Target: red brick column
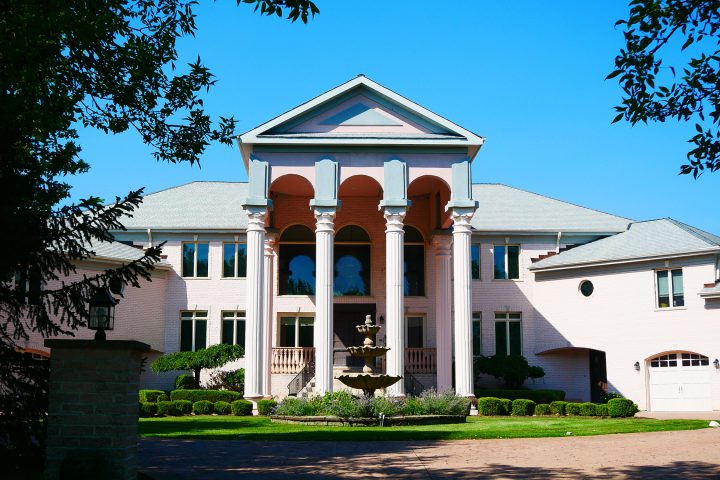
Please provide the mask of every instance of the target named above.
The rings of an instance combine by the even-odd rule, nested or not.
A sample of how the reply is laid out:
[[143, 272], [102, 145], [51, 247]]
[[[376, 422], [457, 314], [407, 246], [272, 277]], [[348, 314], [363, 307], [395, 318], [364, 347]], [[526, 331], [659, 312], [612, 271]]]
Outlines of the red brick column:
[[69, 479], [86, 472], [104, 479], [135, 479], [137, 467], [138, 390], [142, 356], [151, 348], [146, 344], [131, 340], [109, 340], [105, 341], [52, 339], [45, 341], [45, 346], [51, 349], [51, 360], [47, 448], [45, 478], [55, 480], [69, 474]]

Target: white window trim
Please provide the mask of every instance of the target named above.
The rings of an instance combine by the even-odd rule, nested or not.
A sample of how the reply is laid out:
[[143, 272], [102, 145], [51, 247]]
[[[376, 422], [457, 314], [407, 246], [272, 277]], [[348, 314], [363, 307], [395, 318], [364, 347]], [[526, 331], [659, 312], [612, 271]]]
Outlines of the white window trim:
[[[224, 330], [224, 321], [229, 320], [233, 320], [233, 335], [234, 345], [238, 345], [237, 321], [241, 320], [245, 322], [247, 321], [246, 316], [246, 312], [239, 310], [221, 310], [220, 314], [221, 326], [221, 339], [222, 341]], [[233, 317], [226, 317], [223, 315], [227, 313], [233, 313]], [[245, 343], [243, 338], [243, 347]], [[247, 322], [246, 327], [247, 329]]]
[[[299, 347], [300, 318], [313, 318], [313, 330], [315, 327], [315, 314], [312, 312], [289, 312], [287, 313], [278, 313], [277, 320], [277, 335], [276, 340], [277, 348], [315, 348], [315, 346], [309, 347]], [[281, 331], [283, 317], [290, 318], [294, 318], [295, 322], [295, 345], [291, 347], [279, 345], [281, 337], [280, 333]]]
[[[656, 311], [682, 310], [686, 309], [686, 305], [680, 306], [673, 306], [674, 299], [673, 296], [672, 271], [676, 270], [680, 270], [683, 283], [683, 303], [685, 300], [684, 272], [682, 267], [676, 267], [674, 268], [665, 268], [655, 269], [653, 276], [655, 296], [655, 301], [654, 303]], [[659, 302], [658, 275], [662, 270], [668, 272], [668, 283], [669, 305], [668, 307], [660, 307]]]
[[[514, 311], [509, 311], [507, 312], [494, 312], [493, 318], [495, 323], [504, 322], [506, 330], [506, 349], [507, 355], [510, 355], [510, 323], [520, 323], [520, 355], [523, 355], [524, 349], [523, 335], [522, 318], [522, 312]], [[520, 319], [513, 319], [509, 318], [509, 314], [516, 314], [520, 315]], [[498, 355], [497, 346], [497, 339], [495, 339], [495, 354]], [[496, 315], [504, 315], [505, 319], [498, 319]], [[496, 332], [494, 328], [492, 332]]]
[[[208, 241], [199, 241], [196, 240], [192, 241], [185, 241], [181, 242], [181, 249], [180, 253], [181, 261], [181, 274], [183, 279], [197, 279], [204, 280], [211, 279], [211, 263], [212, 265], [210, 242]], [[203, 277], [197, 276], [197, 261], [198, 245], [201, 244], [208, 244], [208, 275]], [[184, 244], [193, 244], [194, 248], [193, 265], [194, 263], [193, 272], [194, 276], [185, 276], [183, 265], [184, 261]]]
[[415, 348], [427, 348], [427, 318], [426, 314], [422, 313], [415, 313], [417, 314], [410, 313], [405, 314], [404, 343], [407, 349], [411, 347], [407, 347], [408, 343], [408, 339], [409, 317], [422, 318], [422, 347], [412, 347]]
[[[196, 326], [196, 320], [202, 320], [206, 321], [206, 339], [204, 348], [208, 348], [208, 339], [209, 317], [209, 310], [180, 310], [180, 323], [190, 321], [192, 325], [192, 329], [191, 344], [192, 348], [191, 351], [195, 352]], [[179, 333], [179, 348], [182, 344], [182, 327]], [[183, 318], [182, 315], [184, 313], [192, 313], [192, 318]], [[205, 312], [205, 316], [197, 316], [198, 312]]]
[[[242, 279], [247, 279], [247, 262], [246, 265], [246, 276], [239, 276], [238, 273], [239, 269], [238, 260], [238, 245], [246, 245], [246, 257], [247, 255], [247, 243], [238, 241], [229, 241], [227, 242], [222, 242], [222, 250], [221, 254], [222, 262], [221, 275], [221, 279], [227, 279], [231, 280]], [[224, 253], [225, 245], [235, 245], [234, 266], [234, 276], [224, 276]], [[199, 278], [205, 278], [204, 276]]]
[[[521, 258], [522, 248], [521, 244], [517, 243], [499, 243], [497, 244], [493, 244], [493, 273], [492, 277], [494, 281], [504, 282], [511, 281], [522, 281], [522, 269]], [[505, 272], [508, 278], [495, 278], [494, 266], [495, 264], [495, 247], [500, 246], [505, 247], [504, 258], [504, 266]], [[509, 278], [509, 271], [508, 248], [508, 247], [512, 246], [518, 246], [518, 278]]]

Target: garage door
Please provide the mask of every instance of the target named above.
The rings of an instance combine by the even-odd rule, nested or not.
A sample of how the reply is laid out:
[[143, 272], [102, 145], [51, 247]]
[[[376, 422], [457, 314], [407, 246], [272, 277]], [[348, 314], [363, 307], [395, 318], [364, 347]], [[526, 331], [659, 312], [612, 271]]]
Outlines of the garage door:
[[655, 411], [711, 411], [711, 371], [708, 357], [698, 354], [683, 352], [677, 352], [659, 356], [650, 360], [649, 365], [650, 410]]

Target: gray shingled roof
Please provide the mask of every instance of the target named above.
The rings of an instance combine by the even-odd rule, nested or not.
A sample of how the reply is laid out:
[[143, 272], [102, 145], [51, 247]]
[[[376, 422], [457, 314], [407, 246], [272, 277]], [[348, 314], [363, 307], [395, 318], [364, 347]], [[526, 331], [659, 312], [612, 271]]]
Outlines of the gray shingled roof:
[[720, 297], [720, 282], [717, 282], [714, 287], [706, 287], [702, 289], [698, 294], [702, 297]]
[[[144, 256], [144, 250], [137, 248], [118, 242], [97, 242], [90, 245], [89, 249], [95, 253], [94, 258], [101, 259], [107, 259], [125, 262], [129, 262], [138, 260]], [[156, 265], [161, 267], [170, 265], [166, 262], [161, 260]]]
[[617, 261], [669, 257], [684, 254], [700, 253], [715, 250], [720, 252], [720, 237], [714, 235], [669, 218], [632, 223], [625, 232], [582, 245], [534, 263], [529, 269], [538, 270], [561, 268], [567, 268], [592, 264], [612, 263]]

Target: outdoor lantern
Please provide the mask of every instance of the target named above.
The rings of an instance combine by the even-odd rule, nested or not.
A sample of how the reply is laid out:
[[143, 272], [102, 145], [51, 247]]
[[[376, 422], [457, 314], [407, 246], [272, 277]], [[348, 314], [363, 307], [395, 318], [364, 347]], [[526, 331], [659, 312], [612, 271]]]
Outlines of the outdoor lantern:
[[719, 369], [720, 367], [720, 360], [716, 358], [713, 362], [714, 367], [717, 369]]
[[636, 371], [640, 371], [640, 364], [637, 360], [634, 364], [634, 367]]
[[90, 301], [89, 308], [89, 313], [88, 328], [96, 331], [95, 340], [106, 340], [105, 330], [113, 330], [114, 326], [114, 318], [116, 301], [107, 287], [97, 289]]

